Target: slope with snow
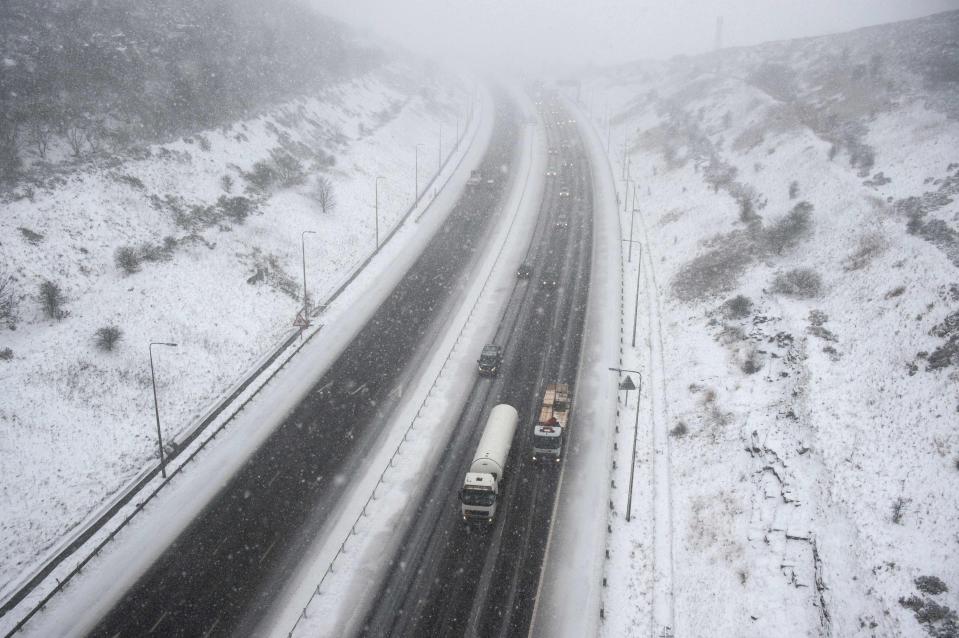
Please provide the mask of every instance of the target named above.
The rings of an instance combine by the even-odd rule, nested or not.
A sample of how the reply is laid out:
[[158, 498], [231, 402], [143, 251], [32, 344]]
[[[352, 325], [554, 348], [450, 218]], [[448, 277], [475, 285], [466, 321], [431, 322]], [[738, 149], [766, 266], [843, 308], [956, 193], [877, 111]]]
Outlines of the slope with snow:
[[[846, 34], [612, 69], [584, 81], [582, 96], [618, 181], [621, 236], [642, 243], [643, 254], [624, 264], [623, 366], [644, 372], [631, 522], [624, 515], [632, 445], [635, 393], [620, 410], [602, 635], [761, 636], [954, 635], [959, 604], [959, 496], [959, 212], [953, 198], [959, 183], [959, 74], [953, 43], [959, 30], [959, 12]], [[637, 346], [632, 349], [633, 291], [640, 276]]]
[[[154, 349], [160, 412], [166, 441], [175, 441], [239, 378], [289, 333], [291, 321], [302, 306], [301, 231], [315, 231], [305, 237], [306, 277], [310, 298], [322, 301], [374, 250], [376, 223], [381, 241], [412, 204], [418, 144], [420, 191], [449, 152], [458, 129], [465, 129], [471, 91], [458, 79], [398, 61], [317, 95], [281, 104], [257, 117], [149, 148], [141, 154], [116, 161], [95, 161], [54, 173], [41, 188], [19, 188], [5, 203], [0, 225], [2, 257], [19, 299], [17, 329], [0, 333], [0, 350], [10, 353], [0, 364], [5, 391], [0, 406], [0, 458], [4, 479], [0, 494], [0, 546], [0, 591], [9, 591], [19, 576], [41, 561], [63, 536], [156, 459], [156, 442], [147, 344], [151, 341], [176, 341], [178, 348]], [[36, 291], [45, 279], [60, 285], [66, 315], [56, 320], [45, 316]], [[112, 352], [96, 347], [95, 332], [107, 325], [121, 328], [122, 336]], [[323, 212], [316, 189], [324, 179], [331, 186], [336, 204]], [[374, 181], [379, 175], [378, 219], [374, 217]]]

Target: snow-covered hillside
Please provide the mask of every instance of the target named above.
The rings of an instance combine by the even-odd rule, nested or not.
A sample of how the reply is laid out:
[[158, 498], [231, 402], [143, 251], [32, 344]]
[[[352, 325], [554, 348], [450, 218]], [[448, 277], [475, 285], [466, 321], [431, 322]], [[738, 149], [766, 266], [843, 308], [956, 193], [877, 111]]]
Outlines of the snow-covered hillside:
[[[436, 172], [439, 157], [448, 155], [458, 128], [465, 128], [471, 90], [457, 79], [417, 66], [393, 63], [349, 82], [333, 85], [320, 94], [279, 105], [257, 117], [108, 160], [102, 158], [49, 170], [39, 186], [20, 186], [4, 200], [0, 217], [0, 270], [17, 305], [11, 329], [0, 332], [0, 471], [4, 475], [0, 495], [0, 592], [7, 593], [20, 575], [41, 561], [61, 537], [157, 457], [148, 347], [151, 341], [176, 342], [177, 348], [154, 348], [159, 406], [166, 441], [173, 441], [261, 357], [288, 334], [297, 311], [302, 308], [301, 233], [305, 230], [305, 272], [310, 299], [324, 300], [375, 247], [374, 184], [379, 175], [379, 237], [381, 241], [413, 202], [417, 144], [420, 190]], [[39, 288], [46, 281], [58, 287], [63, 301], [45, 309]], [[101, 329], [119, 328], [120, 338], [107, 350]], [[324, 213], [322, 189], [330, 189], [335, 201]]]
[[[668, 624], [675, 636], [834, 636], [955, 635], [959, 602], [959, 210], [953, 199], [959, 186], [959, 12], [844, 34], [618, 68], [584, 77], [580, 97], [607, 152], [619, 187], [622, 238], [628, 239], [631, 209], [644, 257], [624, 264], [624, 366], [645, 372], [632, 522], [623, 517], [634, 409], [623, 407], [618, 445], [603, 636], [660, 636]], [[637, 349], [630, 348], [637, 263], [642, 263]]]

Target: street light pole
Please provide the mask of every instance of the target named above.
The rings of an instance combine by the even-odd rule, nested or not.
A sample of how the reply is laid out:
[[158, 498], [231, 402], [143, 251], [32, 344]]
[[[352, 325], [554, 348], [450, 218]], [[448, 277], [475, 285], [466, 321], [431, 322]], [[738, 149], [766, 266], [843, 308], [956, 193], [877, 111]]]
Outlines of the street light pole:
[[632, 347], [635, 348], [636, 342], [637, 327], [638, 307], [641, 268], [642, 264], [643, 247], [640, 243], [639, 249], [637, 273], [637, 280], [635, 293], [634, 316], [634, 323], [632, 335]]
[[632, 180], [627, 176], [624, 180], [624, 213], [628, 212], [629, 190], [629, 185]]
[[634, 475], [636, 463], [636, 452], [638, 436], [638, 425], [640, 406], [640, 402], [643, 378], [640, 371], [617, 368], [612, 367], [608, 369], [619, 373], [630, 372], [638, 375], [639, 383], [637, 390], [636, 413], [634, 425], [634, 436], [633, 441], [629, 485], [627, 501], [626, 520], [628, 523], [631, 519], [631, 505], [634, 481]]
[[415, 163], [414, 174], [414, 207], [418, 201], [419, 197], [418, 182], [418, 148], [424, 145], [421, 143], [417, 143], [414, 148]]
[[376, 176], [375, 179], [375, 241], [376, 251], [378, 251], [380, 245], [379, 242], [378, 217], [378, 185], [380, 180], [385, 179], [385, 177], [381, 176]]
[[162, 433], [158, 408], [158, 403], [155, 379], [155, 373], [152, 352], [152, 347], [156, 345], [174, 347], [178, 344], [165, 342], [150, 342], [149, 347], [149, 351], [151, 375], [155, 412], [161, 473], [162, 478], [166, 478], [165, 465], [165, 460], [162, 439]]
[[308, 303], [307, 286], [305, 260], [305, 234], [316, 234], [316, 231], [305, 230], [301, 234], [301, 247], [302, 265], [303, 287], [303, 300], [304, 304], [303, 311], [303, 319], [308, 321]]
[[439, 131], [438, 155], [438, 165], [437, 172], [441, 171], [442, 163], [442, 126], [440, 126]]

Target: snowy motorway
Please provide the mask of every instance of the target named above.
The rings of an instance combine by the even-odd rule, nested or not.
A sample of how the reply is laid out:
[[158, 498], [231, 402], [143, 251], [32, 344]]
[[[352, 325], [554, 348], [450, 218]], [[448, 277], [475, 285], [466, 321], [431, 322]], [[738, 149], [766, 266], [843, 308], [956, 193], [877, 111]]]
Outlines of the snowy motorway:
[[[554, 463], [538, 465], [530, 459], [531, 428], [545, 384], [555, 382], [575, 383], [588, 289], [591, 237], [591, 190], [589, 166], [571, 117], [549, 101], [542, 108], [550, 151], [550, 164], [559, 174], [549, 179], [527, 260], [534, 268], [533, 278], [516, 283], [494, 340], [505, 347], [505, 361], [496, 379], [477, 379], [453, 435], [425, 493], [391, 571], [362, 630], [366, 636], [436, 636], [443, 635], [498, 636], [526, 635], [530, 624], [561, 466]], [[502, 506], [491, 527], [464, 524], [459, 513], [458, 491], [491, 407], [506, 402], [520, 410], [520, 423], [507, 466], [509, 470]], [[561, 284], [556, 289], [541, 286], [542, 273], [556, 273]], [[567, 187], [569, 196], [559, 195]], [[567, 219], [569, 227], [557, 222]]]
[[[152, 632], [164, 635], [226, 635], [250, 633], [271, 602], [284, 576], [292, 571], [322, 522], [335, 507], [347, 475], [376, 443], [380, 419], [397, 401], [405, 367], [416, 365], [423, 352], [418, 346], [444, 317], [444, 302], [461, 283], [460, 278], [483, 243], [489, 216], [502, 192], [502, 182], [468, 191], [425, 253], [370, 322], [310, 393], [217, 498], [92, 632], [97, 636], [134, 636]], [[489, 174], [512, 160], [515, 114], [502, 105], [484, 169]]]

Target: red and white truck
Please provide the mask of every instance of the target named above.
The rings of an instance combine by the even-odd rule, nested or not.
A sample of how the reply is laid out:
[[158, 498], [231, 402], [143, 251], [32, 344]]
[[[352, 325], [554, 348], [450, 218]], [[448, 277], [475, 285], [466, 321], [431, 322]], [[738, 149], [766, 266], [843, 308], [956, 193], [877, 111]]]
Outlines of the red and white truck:
[[546, 386], [542, 403], [534, 428], [532, 442], [532, 460], [547, 459], [553, 458], [558, 463], [561, 459], [564, 435], [567, 427], [570, 408], [570, 401], [568, 384], [562, 383], [554, 383]]

